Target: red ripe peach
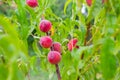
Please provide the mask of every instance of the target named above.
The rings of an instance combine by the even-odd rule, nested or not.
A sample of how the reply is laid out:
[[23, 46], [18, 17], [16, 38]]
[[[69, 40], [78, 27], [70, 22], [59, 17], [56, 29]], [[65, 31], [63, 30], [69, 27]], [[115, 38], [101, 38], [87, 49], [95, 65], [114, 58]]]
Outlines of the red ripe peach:
[[61, 44], [58, 42], [54, 42], [52, 45], [52, 50], [57, 51], [58, 51], [60, 54], [62, 50], [61, 49]]
[[92, 4], [92, 0], [86, 0], [88, 6], [91, 6]]
[[52, 26], [51, 22], [47, 20], [42, 20], [40, 23], [39, 27], [42, 32], [46, 32], [50, 31], [50, 30]]
[[[92, 5], [92, 0], [86, 0], [87, 5], [90, 6]], [[106, 2], [108, 0], [101, 0], [102, 2], [102, 4]]]
[[52, 45], [52, 39], [48, 36], [44, 36], [42, 37], [41, 37], [39, 42], [42, 47], [46, 48], [50, 48]]
[[76, 43], [79, 41], [75, 38], [73, 39], [71, 39], [68, 44], [67, 47], [68, 45], [68, 50], [71, 51], [72, 51], [75, 46], [76, 48]]
[[47, 57], [49, 62], [52, 64], [58, 64], [61, 60], [61, 56], [59, 52], [55, 51], [51, 51], [49, 52]]
[[28, 5], [33, 8], [37, 6], [38, 6], [38, 1], [36, 0], [26, 0], [27, 5]]

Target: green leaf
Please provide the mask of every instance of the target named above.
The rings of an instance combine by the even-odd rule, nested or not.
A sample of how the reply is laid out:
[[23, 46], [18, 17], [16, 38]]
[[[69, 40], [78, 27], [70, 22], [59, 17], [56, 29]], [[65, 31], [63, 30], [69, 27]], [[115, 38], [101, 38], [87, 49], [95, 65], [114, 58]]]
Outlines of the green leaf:
[[111, 38], [106, 38], [103, 43], [103, 44], [101, 52], [101, 60], [100, 58], [101, 64], [101, 70], [103, 74], [104, 79], [106, 80], [110, 80], [114, 77], [117, 67], [116, 57], [113, 55], [114, 51], [114, 45], [115, 47], [114, 42]]
[[64, 14], [66, 14], [66, 10], [68, 5], [73, 1], [71, 0], [67, 0], [64, 6]]
[[7, 80], [8, 72], [8, 68], [3, 65], [0, 64], [0, 79], [5, 80]]

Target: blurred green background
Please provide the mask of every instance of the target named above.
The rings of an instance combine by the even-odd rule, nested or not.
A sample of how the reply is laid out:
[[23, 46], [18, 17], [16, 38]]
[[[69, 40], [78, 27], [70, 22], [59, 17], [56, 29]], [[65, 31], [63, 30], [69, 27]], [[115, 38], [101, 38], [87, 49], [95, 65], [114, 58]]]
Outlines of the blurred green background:
[[[92, 6], [87, 6], [86, 0], [38, 0], [39, 6], [33, 9], [26, 4], [25, 0], [0, 0], [0, 80], [57, 80], [57, 78], [55, 66], [50, 64], [47, 60], [47, 55], [50, 49], [45, 49], [40, 46], [38, 42], [40, 37], [47, 35], [39, 30], [39, 24], [43, 15], [44, 15], [45, 19], [50, 20], [52, 23], [53, 31], [50, 33], [55, 32], [51, 36], [54, 41], [59, 41], [62, 45], [62, 59], [59, 65], [61, 75], [63, 80], [120, 80], [120, 5], [120, 0], [107, 0], [103, 5], [101, 0], [93, 0]], [[81, 48], [75, 49], [71, 52], [67, 50], [67, 42], [72, 38], [76, 38], [79, 40], [77, 44]], [[82, 12], [82, 8], [86, 12]]]

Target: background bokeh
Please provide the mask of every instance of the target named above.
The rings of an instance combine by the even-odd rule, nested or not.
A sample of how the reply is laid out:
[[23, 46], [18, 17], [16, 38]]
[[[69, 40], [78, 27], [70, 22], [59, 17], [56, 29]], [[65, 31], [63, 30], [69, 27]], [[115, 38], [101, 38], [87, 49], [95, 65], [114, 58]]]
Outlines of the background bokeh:
[[[62, 80], [120, 80], [120, 0], [108, 0], [104, 3], [102, 3], [102, 0], [93, 0], [92, 6], [88, 6], [85, 0], [38, 0], [39, 6], [35, 8], [32, 8], [27, 5], [26, 4], [25, 0], [0, 0], [0, 80], [57, 80], [57, 78], [55, 66], [50, 64], [47, 60], [47, 56], [49, 49], [42, 48], [39, 44], [39, 37], [47, 35], [39, 30], [39, 24], [43, 15], [46, 19], [52, 21], [52, 30], [50, 31], [52, 39], [61, 43], [62, 45], [62, 59], [59, 65]], [[81, 48], [77, 49], [74, 49], [72, 52], [68, 51], [67, 46], [68, 41], [73, 38], [79, 39], [77, 45]]]

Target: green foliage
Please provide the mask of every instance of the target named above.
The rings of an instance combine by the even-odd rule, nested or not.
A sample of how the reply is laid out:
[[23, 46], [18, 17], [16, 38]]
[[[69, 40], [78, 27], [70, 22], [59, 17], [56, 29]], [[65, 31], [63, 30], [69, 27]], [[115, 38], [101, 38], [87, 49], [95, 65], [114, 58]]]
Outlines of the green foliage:
[[[46, 19], [51, 21], [53, 30], [51, 30], [52, 35], [51, 36], [54, 41], [59, 41], [62, 45], [62, 59], [59, 64], [60, 72], [62, 80], [119, 80], [120, 78], [120, 21], [120, 0], [107, 0], [103, 5], [102, 0], [93, 0], [91, 7], [87, 6], [86, 0], [38, 0], [39, 6], [35, 8], [31, 8], [26, 4], [25, 0], [2, 0], [0, 3], [0, 60], [0, 79], [3, 80], [57, 80], [57, 76], [55, 66], [50, 64], [47, 59], [47, 55], [50, 50], [42, 48], [39, 43], [39, 37], [47, 35], [39, 30], [39, 23], [43, 17]], [[73, 38], [78, 38], [78, 43], [79, 49], [74, 49], [72, 52], [68, 51], [67, 46], [68, 41]], [[87, 10], [86, 15], [80, 11], [82, 10], [83, 3]]]
[[107, 40], [106, 38], [104, 42], [103, 40], [103, 44], [105, 45], [102, 46], [101, 55], [101, 69], [103, 73], [103, 75], [105, 79], [105, 80], [109, 80], [112, 79], [115, 74], [117, 67], [117, 62], [116, 58], [113, 53], [114, 53], [114, 45], [115, 47], [113, 40], [112, 40], [109, 38], [107, 38]]

